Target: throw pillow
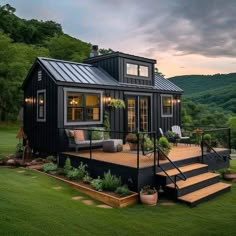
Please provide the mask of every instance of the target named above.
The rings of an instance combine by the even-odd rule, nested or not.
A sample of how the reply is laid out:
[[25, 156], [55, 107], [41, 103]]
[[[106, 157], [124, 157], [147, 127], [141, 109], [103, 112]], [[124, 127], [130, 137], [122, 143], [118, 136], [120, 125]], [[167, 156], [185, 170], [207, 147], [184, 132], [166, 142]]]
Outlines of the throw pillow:
[[84, 138], [84, 131], [82, 130], [75, 130], [74, 132], [74, 136], [75, 142], [78, 142], [86, 140]]
[[74, 130], [69, 130], [69, 137], [74, 137]]

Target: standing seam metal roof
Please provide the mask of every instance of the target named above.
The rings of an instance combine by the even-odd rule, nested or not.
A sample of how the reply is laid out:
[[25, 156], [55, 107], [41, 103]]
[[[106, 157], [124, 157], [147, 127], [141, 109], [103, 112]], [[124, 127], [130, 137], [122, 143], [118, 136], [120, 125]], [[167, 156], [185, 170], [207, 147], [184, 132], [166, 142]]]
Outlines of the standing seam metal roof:
[[135, 84], [124, 84], [117, 81], [110, 75], [105, 71], [92, 65], [73, 62], [65, 61], [39, 57], [38, 59], [41, 64], [49, 71], [56, 81], [61, 82], [66, 82], [84, 84], [103, 85], [124, 87], [129, 87], [146, 88], [156, 90], [176, 92], [183, 92], [183, 90], [168, 80], [159, 75], [155, 75], [154, 86], [147, 86]]
[[169, 80], [159, 75], [155, 75], [155, 79], [154, 84], [155, 82], [155, 88], [159, 90], [170, 91], [179, 92], [183, 92], [183, 90]]
[[42, 65], [46, 67], [46, 68], [52, 75], [56, 81], [63, 82], [79, 83], [84, 84], [92, 84], [103, 85], [116, 86], [120, 86], [118, 82], [111, 76], [103, 70], [91, 65], [72, 62], [57, 60], [52, 59], [48, 58], [43, 58], [41, 57], [37, 59], [42, 63]]

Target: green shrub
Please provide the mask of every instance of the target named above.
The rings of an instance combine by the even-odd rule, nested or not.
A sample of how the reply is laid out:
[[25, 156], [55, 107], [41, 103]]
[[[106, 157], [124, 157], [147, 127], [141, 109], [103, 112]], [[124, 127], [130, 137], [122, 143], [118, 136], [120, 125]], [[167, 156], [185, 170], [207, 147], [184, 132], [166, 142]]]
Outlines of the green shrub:
[[87, 176], [86, 174], [83, 178], [83, 181], [84, 183], [89, 184], [92, 182], [93, 178], [87, 174]]
[[46, 163], [44, 164], [43, 164], [42, 168], [44, 172], [49, 173], [53, 172], [57, 170], [57, 165], [52, 163]]
[[46, 159], [47, 161], [54, 162], [56, 161], [56, 157], [54, 156], [48, 156]]
[[70, 171], [72, 168], [71, 162], [70, 158], [67, 158], [64, 166], [64, 174], [67, 175], [68, 171]]
[[117, 177], [116, 176], [111, 174], [110, 170], [106, 173], [104, 173], [103, 185], [103, 189], [106, 190], [115, 191], [121, 184], [121, 179]]
[[97, 179], [93, 179], [91, 182], [91, 186], [96, 190], [98, 191], [102, 191], [103, 189], [103, 181], [98, 175], [98, 178]]
[[78, 169], [76, 168], [72, 168], [72, 169], [67, 171], [66, 177], [71, 180], [76, 180], [80, 178], [80, 173]]
[[104, 129], [102, 128], [97, 127], [96, 129], [96, 127], [91, 131], [92, 133], [92, 140], [100, 140], [104, 139]]
[[124, 185], [122, 186], [117, 187], [116, 191], [115, 189], [115, 193], [117, 193], [120, 197], [124, 197], [130, 195], [130, 191], [127, 185]]
[[87, 168], [87, 164], [83, 164], [83, 162], [80, 162], [80, 165], [78, 167], [79, 175], [79, 179], [81, 179], [86, 175], [88, 175], [88, 173], [86, 169]]
[[8, 157], [4, 155], [0, 155], [0, 161], [4, 161], [3, 162], [7, 161], [8, 158], [6, 158]]
[[145, 151], [149, 151], [154, 149], [154, 144], [152, 140], [146, 135], [144, 137], [143, 147]]

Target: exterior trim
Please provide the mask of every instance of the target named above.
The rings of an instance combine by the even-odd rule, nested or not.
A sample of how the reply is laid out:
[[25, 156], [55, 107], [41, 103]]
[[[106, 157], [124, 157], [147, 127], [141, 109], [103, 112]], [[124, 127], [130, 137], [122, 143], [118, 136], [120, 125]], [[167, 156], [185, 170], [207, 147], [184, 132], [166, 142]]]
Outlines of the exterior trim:
[[[173, 117], [173, 95], [171, 94], [161, 94], [161, 117]], [[172, 114], [168, 115], [163, 114], [163, 97], [171, 97], [172, 101], [171, 106], [171, 113]]]
[[[46, 100], [47, 102], [46, 97], [46, 89], [42, 89], [44, 90], [37, 90], [37, 98], [36, 102], [37, 106], [36, 104], [37, 111], [36, 116], [37, 114], [36, 121], [39, 122], [46, 122]], [[38, 102], [38, 97], [40, 93], [43, 93], [44, 95], [44, 118], [39, 118]]]
[[[93, 90], [70, 88], [63, 88], [64, 92], [64, 124], [65, 126], [82, 125], [88, 125], [103, 124], [103, 91], [99, 90]], [[95, 93], [100, 94], [100, 117], [99, 121], [90, 121], [72, 122], [68, 122], [67, 119], [67, 94], [68, 92], [72, 92], [89, 93]]]

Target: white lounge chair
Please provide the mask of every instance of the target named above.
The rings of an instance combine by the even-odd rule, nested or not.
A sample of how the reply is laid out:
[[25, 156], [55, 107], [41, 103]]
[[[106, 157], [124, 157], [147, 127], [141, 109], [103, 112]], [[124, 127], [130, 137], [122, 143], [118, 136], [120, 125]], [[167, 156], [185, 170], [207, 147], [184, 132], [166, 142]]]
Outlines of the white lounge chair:
[[186, 143], [189, 144], [186, 142], [185, 141], [185, 140], [189, 140], [191, 138], [187, 136], [182, 136], [181, 130], [180, 126], [176, 125], [172, 126], [172, 132], [176, 133], [179, 137], [180, 141], [183, 140], [185, 144]]

